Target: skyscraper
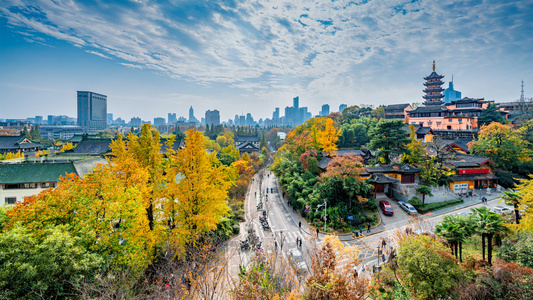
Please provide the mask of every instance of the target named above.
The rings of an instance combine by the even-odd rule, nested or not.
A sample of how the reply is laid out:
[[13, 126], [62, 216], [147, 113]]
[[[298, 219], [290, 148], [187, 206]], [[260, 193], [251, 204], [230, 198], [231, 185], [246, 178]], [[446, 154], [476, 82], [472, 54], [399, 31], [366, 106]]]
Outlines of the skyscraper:
[[174, 125], [177, 121], [177, 117], [176, 113], [168, 113], [168, 125]]
[[105, 130], [107, 126], [107, 96], [89, 91], [77, 91], [77, 109], [78, 115], [77, 123], [82, 129], [84, 133], [94, 133], [100, 130]]
[[194, 115], [194, 111], [192, 105], [189, 110], [189, 122], [191, 122], [192, 124], [192, 122], [196, 123], [197, 121], [197, 120]]
[[272, 120], [277, 120], [279, 119], [279, 115], [280, 111], [279, 107], [276, 107], [274, 113], [273, 111], [273, 116]]
[[339, 112], [342, 113], [344, 109], [348, 108], [347, 107], [347, 105], [345, 104], [341, 104], [339, 107]]
[[330, 108], [328, 104], [324, 104], [323, 106], [322, 104], [322, 109], [320, 115], [321, 116], [326, 116], [330, 114]]
[[206, 125], [213, 126], [220, 125], [220, 115], [218, 110], [212, 110], [214, 111], [208, 110], [207, 110], [205, 114]]

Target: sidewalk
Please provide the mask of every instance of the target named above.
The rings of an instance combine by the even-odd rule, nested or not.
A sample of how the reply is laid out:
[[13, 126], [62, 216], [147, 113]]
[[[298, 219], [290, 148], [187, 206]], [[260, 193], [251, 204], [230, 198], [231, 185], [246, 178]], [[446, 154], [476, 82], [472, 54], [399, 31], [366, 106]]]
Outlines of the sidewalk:
[[464, 202], [448, 207], [444, 208], [424, 214], [426, 216], [431, 217], [440, 215], [452, 212], [458, 210], [476, 205], [482, 203], [481, 198], [486, 196], [487, 201], [491, 201], [499, 199], [503, 191], [499, 192], [487, 193], [485, 189], [480, 190], [476, 190], [475, 193], [476, 195], [471, 197], [463, 198]]

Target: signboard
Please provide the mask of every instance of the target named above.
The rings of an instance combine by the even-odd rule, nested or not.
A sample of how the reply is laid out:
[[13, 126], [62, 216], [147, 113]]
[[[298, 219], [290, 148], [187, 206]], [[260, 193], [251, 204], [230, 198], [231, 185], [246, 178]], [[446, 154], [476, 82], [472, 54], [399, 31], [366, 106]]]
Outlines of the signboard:
[[468, 184], [466, 183], [462, 183], [464, 184], [455, 184], [453, 185], [453, 189], [454, 193], [460, 194], [465, 193], [466, 193], [468, 189]]
[[306, 213], [309, 212], [309, 205], [307, 202], [305, 208]]
[[487, 174], [489, 173], [489, 169], [462, 169], [458, 170], [458, 172], [459, 175], [476, 174]]
[[348, 216], [347, 219], [349, 220], [353, 220], [353, 216]]

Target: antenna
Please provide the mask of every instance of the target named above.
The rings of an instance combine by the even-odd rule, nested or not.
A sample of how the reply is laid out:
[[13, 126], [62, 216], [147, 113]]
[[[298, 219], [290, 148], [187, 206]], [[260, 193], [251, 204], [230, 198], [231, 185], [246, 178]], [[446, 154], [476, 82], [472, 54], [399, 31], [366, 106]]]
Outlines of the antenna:
[[520, 101], [524, 101], [524, 83], [522, 79], [521, 84], [521, 94]]

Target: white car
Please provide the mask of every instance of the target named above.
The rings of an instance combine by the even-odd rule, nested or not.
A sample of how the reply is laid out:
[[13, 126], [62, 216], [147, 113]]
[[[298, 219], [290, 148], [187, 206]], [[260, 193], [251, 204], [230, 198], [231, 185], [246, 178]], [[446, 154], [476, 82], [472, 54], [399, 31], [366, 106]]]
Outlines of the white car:
[[509, 208], [501, 206], [494, 206], [490, 211], [494, 213], [496, 213], [502, 215], [508, 215], [513, 213], [513, 210], [509, 209]]
[[308, 272], [308, 268], [299, 249], [295, 248], [291, 248], [293, 249], [289, 249], [289, 256], [298, 274], [302, 274]]
[[413, 215], [417, 215], [418, 213], [416, 209], [410, 204], [403, 201], [399, 201], [398, 204], [399, 206], [409, 214]]

